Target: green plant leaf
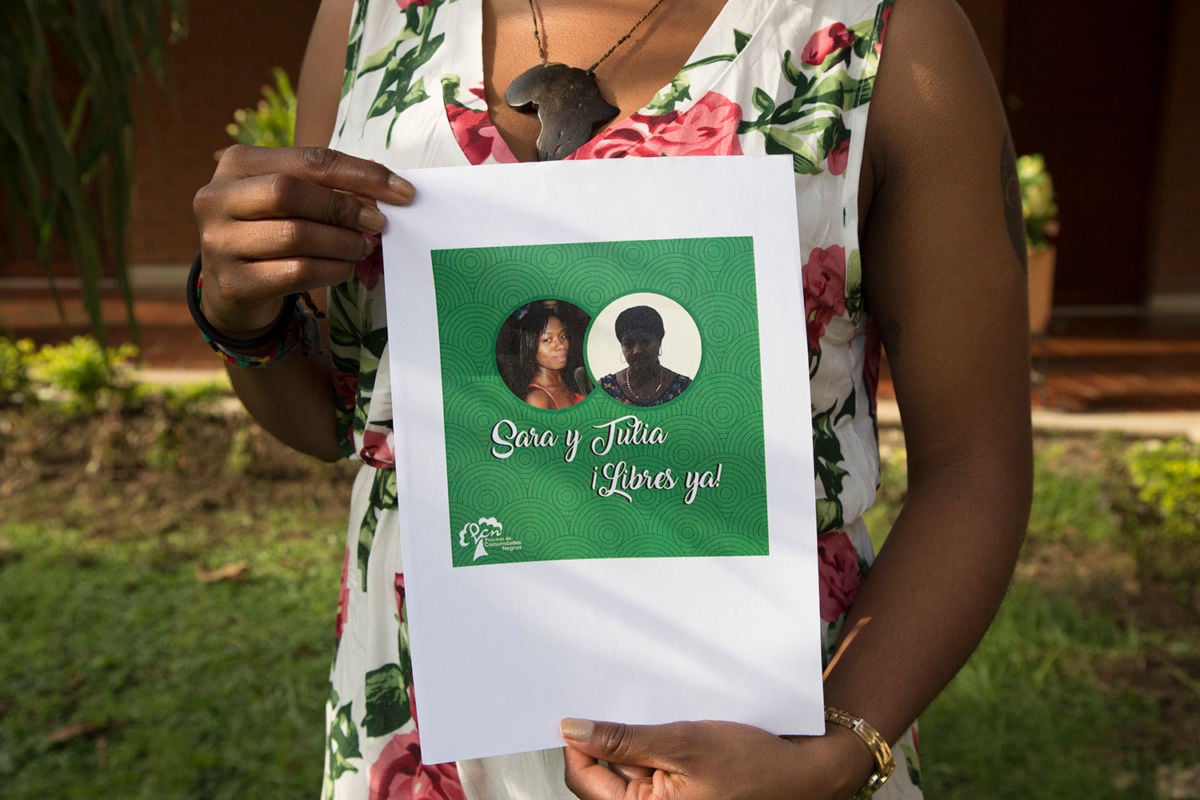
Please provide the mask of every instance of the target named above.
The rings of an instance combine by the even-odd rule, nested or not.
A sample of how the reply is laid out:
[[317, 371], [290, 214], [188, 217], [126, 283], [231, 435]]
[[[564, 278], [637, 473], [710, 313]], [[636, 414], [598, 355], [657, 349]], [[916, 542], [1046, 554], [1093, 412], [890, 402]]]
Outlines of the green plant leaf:
[[107, 274], [115, 277], [136, 342], [138, 336], [125, 247], [132, 187], [132, 97], [145, 68], [161, 80], [166, 46], [186, 30], [184, 0], [130, 0], [98, 3], [93, 0], [13, 0], [0, 6], [0, 121], [5, 135], [0, 141], [0, 161], [20, 168], [0, 170], [0, 183], [10, 211], [21, 214], [33, 239], [36, 255], [63, 314], [52, 264], [56, 243], [62, 246], [80, 278], [82, 300], [94, 335], [102, 342], [106, 336], [100, 301], [101, 284]]
[[358, 730], [354, 723], [352, 715], [352, 703], [347, 703], [337, 711], [330, 727], [328, 743], [328, 767], [334, 780], [349, 772], [358, 772], [357, 767], [352, 764], [353, 760], [362, 758], [359, 742]]
[[736, 54], [715, 54], [717, 55], [708, 56], [689, 63], [682, 70], [687, 71], [692, 69], [710, 64], [724, 62], [731, 62], [736, 58]]
[[404, 671], [399, 664], [387, 664], [365, 675], [365, 703], [366, 713], [363, 720], [363, 728], [369, 736], [376, 737], [382, 736], [398, 729], [409, 722], [412, 717], [407, 691], [407, 679]]
[[796, 172], [803, 174], [819, 174], [821, 170], [818, 165], [821, 160], [808, 142], [788, 129], [772, 126], [765, 133], [769, 145], [775, 148], [774, 152], [791, 153], [794, 158], [794, 165]]
[[765, 115], [771, 114], [775, 108], [775, 104], [773, 99], [767, 92], [760, 88], [755, 88], [752, 97], [753, 106]]
[[352, 23], [348, 41], [341, 93], [342, 98], [350, 92], [357, 78], [356, 68], [358, 63], [358, 57], [361, 49], [367, 11], [369, 7], [368, 3], [355, 3], [355, 15]]
[[648, 109], [656, 113], [666, 113], [672, 111], [679, 102], [690, 98], [691, 80], [686, 71], [681, 71], [672, 81], [670, 85], [661, 90], [648, 105]]

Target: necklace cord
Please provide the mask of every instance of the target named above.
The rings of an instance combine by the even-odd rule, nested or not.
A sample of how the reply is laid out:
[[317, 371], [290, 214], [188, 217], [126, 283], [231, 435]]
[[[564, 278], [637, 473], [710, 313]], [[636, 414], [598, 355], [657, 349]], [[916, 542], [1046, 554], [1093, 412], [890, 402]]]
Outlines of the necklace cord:
[[633, 34], [659, 7], [666, 0], [657, 0], [651, 8], [645, 12], [642, 16], [624, 36], [623, 36], [588, 69], [587, 72], [592, 73], [619, 47], [629, 39]]
[[[665, 0], [658, 0], [637, 20], [627, 33], [621, 37], [594, 63], [585, 71], [591, 74], [634, 34], [637, 29], [660, 7]], [[547, 65], [548, 57], [540, 32], [537, 15], [533, 0], [528, 0], [533, 19], [534, 35], [542, 65]]]
[[540, 34], [536, 9], [534, 5], [533, 0], [529, 0], [529, 5], [532, 17], [533, 25], [533, 34], [536, 42], [541, 63], [544, 67], [547, 63], [547, 54], [542, 41]]

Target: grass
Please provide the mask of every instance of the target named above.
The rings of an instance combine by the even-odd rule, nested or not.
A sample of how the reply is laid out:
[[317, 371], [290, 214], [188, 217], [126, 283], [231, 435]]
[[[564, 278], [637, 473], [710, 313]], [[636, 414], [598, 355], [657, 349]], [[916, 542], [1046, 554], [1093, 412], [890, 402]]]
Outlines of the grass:
[[1106, 686], [1095, 671], [1097, 662], [1128, 657], [1138, 651], [1137, 637], [1101, 615], [1088, 616], [1072, 600], [1023, 583], [1015, 585], [991, 630], [972, 660], [924, 716], [922, 730], [929, 784], [940, 798], [1154, 798], [1154, 768], [1158, 757], [1142, 743], [1129, 741], [1128, 732], [1155, 726], [1156, 708], [1133, 691]]
[[[0, 520], [0, 795], [15, 800], [54, 798], [287, 798], [317, 794], [323, 754], [323, 706], [342, 553], [343, 525], [296, 498], [233, 503], [206, 499], [178, 518], [144, 512], [145, 523], [128, 528], [119, 524], [122, 503], [115, 482], [94, 494], [105, 520], [90, 519], [82, 505], [63, 501], [57, 515], [44, 499]], [[1104, 486], [1096, 453], [1121, 444], [1065, 438], [1041, 441], [1037, 455], [1038, 487], [1029, 541], [1014, 585], [980, 650], [922, 719], [922, 768], [927, 797], [934, 798], [1165, 798], [1155, 785], [1163, 769], [1188, 767], [1200, 761], [1176, 723], [1200, 707], [1200, 687], [1194, 678], [1200, 637], [1194, 620], [1183, 628], [1145, 619], [1121, 589], [1130, 573], [1113, 514], [1103, 501]], [[880, 502], [869, 518], [875, 530], [885, 530], [903, 496], [903, 450], [891, 451]], [[275, 481], [235, 478], [243, 493], [314, 482], [310, 468], [284, 468]], [[232, 565], [232, 580], [203, 580], [211, 571]], [[1180, 717], [1164, 718], [1164, 697], [1170, 698]], [[154, 483], [151, 500], [170, 490]]]
[[[0, 780], [5, 798], [221, 798], [313, 796], [321, 781], [323, 708], [341, 556], [340, 529], [301, 538], [285, 532], [306, 529], [306, 520], [279, 515], [264, 524], [262, 537], [234, 540], [206, 531], [182, 531], [164, 540], [90, 541], [84, 532], [41, 523], [0, 526], [9, 549], [0, 584], [0, 639], [7, 643], [0, 658]], [[178, 559], [181, 549], [194, 550], [201, 541], [204, 560], [215, 566], [245, 562], [244, 580], [202, 582], [191, 559]]]
[[[1026, 546], [1013, 584], [993, 624], [972, 659], [921, 718], [923, 783], [927, 796], [947, 800], [1026, 798], [1153, 799], [1169, 796], [1159, 785], [1163, 776], [1200, 764], [1200, 751], [1189, 750], [1188, 732], [1177, 736], [1161, 716], [1162, 694], [1142, 684], [1147, 653], [1168, 652], [1185, 659], [1200, 656], [1197, 630], [1184, 631], [1147, 624], [1121, 597], [1120, 583], [1131, 581], [1132, 559], [1120, 550], [1120, 522], [1105, 500], [1104, 454], [1129, 445], [1116, 438], [1051, 437], [1040, 439], [1035, 457], [1035, 494]], [[904, 470], [902, 449], [885, 462], [880, 501], [867, 517], [878, 547], [903, 501]], [[1190, 696], [1191, 708], [1200, 707], [1200, 687], [1185, 675], [1173, 675], [1172, 688]], [[1200, 798], [1199, 786], [1177, 798]], [[1178, 614], [1195, 615], [1181, 602]]]

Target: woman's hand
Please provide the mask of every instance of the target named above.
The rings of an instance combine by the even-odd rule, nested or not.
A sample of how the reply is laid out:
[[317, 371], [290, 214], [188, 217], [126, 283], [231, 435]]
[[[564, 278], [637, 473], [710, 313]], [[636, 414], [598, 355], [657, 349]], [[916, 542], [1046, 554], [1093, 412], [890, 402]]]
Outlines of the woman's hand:
[[682, 722], [644, 726], [570, 719], [563, 721], [561, 729], [565, 741], [566, 784], [581, 800], [808, 800], [844, 800], [858, 791], [872, 771], [873, 761], [869, 750], [847, 730], [834, 727], [824, 736], [781, 738], [755, 727], [731, 722]]
[[373, 237], [382, 232], [386, 221], [376, 202], [408, 204], [414, 195], [413, 186], [381, 165], [326, 148], [265, 148], [233, 145], [224, 152], [211, 181], [195, 194], [194, 209], [200, 232], [204, 281], [201, 302], [204, 314], [217, 329], [236, 337], [249, 337], [268, 328], [277, 319], [285, 295], [322, 288], [346, 280], [356, 262], [368, 256], [378, 242]]

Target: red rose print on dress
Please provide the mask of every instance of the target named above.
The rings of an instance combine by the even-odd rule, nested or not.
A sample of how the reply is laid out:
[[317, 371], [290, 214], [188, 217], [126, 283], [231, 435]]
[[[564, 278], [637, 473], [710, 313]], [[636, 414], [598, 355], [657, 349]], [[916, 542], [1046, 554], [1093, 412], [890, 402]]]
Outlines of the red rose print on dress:
[[801, 56], [803, 63], [813, 66], [821, 65], [833, 52], [841, 50], [851, 45], [857, 37], [843, 23], [838, 22], [814, 33], [803, 49]]
[[396, 3], [399, 9], [403, 11], [412, 6], [421, 7], [426, 5], [432, 0], [396, 0]]
[[803, 268], [803, 282], [809, 351], [817, 351], [826, 326], [833, 317], [846, 315], [845, 296], [845, 249], [838, 244], [825, 248], [814, 248]]
[[357, 373], [335, 370], [333, 377], [333, 385], [335, 394], [343, 408], [354, 409], [357, 397], [359, 377]]
[[829, 173], [833, 175], [842, 175], [845, 171], [848, 163], [850, 146], [850, 139], [847, 138], [838, 143], [835, 147], [829, 154], [827, 161], [827, 168]]
[[883, 11], [881, 17], [880, 30], [876, 41], [874, 47], [877, 53], [881, 52], [886, 37], [889, 18], [893, 7], [889, 4]]
[[[472, 165], [483, 164], [490, 156], [500, 163], [515, 163], [517, 159], [496, 128], [486, 110], [476, 110], [456, 103], [446, 103], [445, 111], [453, 134], [464, 154]], [[468, 91], [480, 99], [484, 98], [483, 87], [475, 87]]]
[[569, 158], [574, 159], [714, 155], [742, 155], [737, 132], [741, 117], [741, 107], [714, 91], [703, 95], [691, 108], [681, 112], [675, 110], [659, 115], [635, 114], [604, 132], [601, 137], [585, 144]]
[[338, 610], [335, 628], [335, 639], [340, 641], [347, 617], [348, 610], [349, 588], [347, 580], [350, 554], [348, 548], [344, 553], [344, 558], [341, 576], [338, 603]]
[[383, 273], [383, 259], [381, 243], [381, 236], [373, 235], [369, 238], [374, 244], [374, 250], [364, 259], [355, 263], [355, 274], [360, 283], [368, 290], [374, 289]]
[[818, 537], [818, 567], [820, 598], [820, 617], [827, 622], [834, 622], [844, 615], [854, 599], [863, 578], [857, 552], [845, 532], [838, 530]]
[[400, 573], [396, 573], [394, 579], [394, 590], [399, 620], [402, 624], [406, 622], [405, 611], [405, 602], [406, 594], [404, 580], [404, 575]]
[[465, 795], [454, 762], [429, 766], [422, 763], [419, 739], [416, 729], [406, 733], [394, 735], [372, 766], [370, 773], [369, 800], [465, 800]]
[[[371, 768], [369, 800], [466, 800], [455, 762], [428, 766], [422, 762], [418, 730], [394, 735]], [[414, 725], [418, 725], [414, 690], [411, 682], [406, 689]], [[402, 585], [402, 576], [397, 575], [397, 585]]]
[[363, 432], [363, 444], [360, 452], [360, 456], [363, 462], [371, 466], [379, 468], [389, 468], [395, 466], [394, 453], [391, 439], [393, 434], [390, 430], [386, 432], [369, 428]]

